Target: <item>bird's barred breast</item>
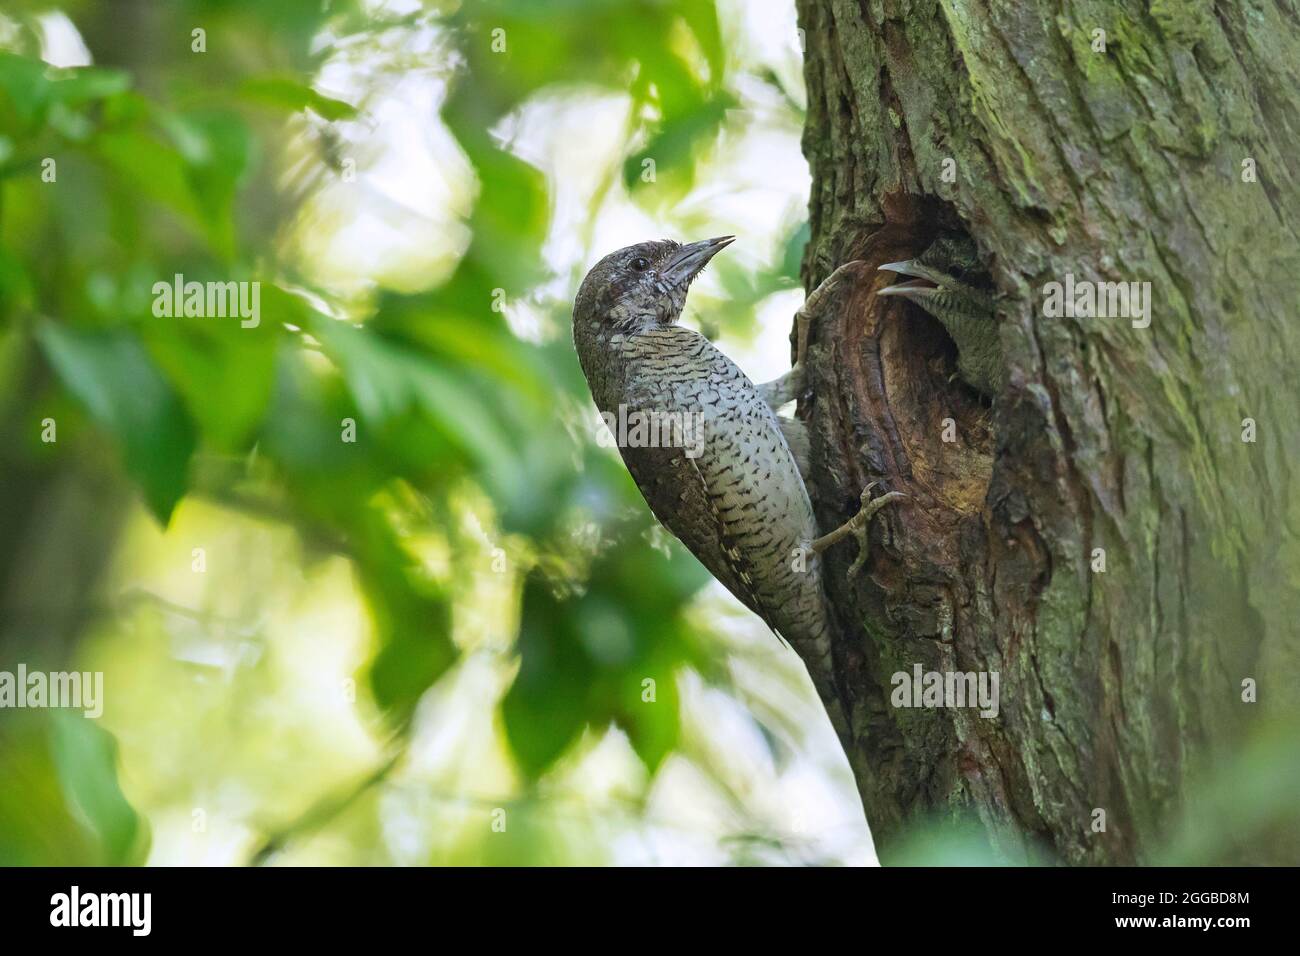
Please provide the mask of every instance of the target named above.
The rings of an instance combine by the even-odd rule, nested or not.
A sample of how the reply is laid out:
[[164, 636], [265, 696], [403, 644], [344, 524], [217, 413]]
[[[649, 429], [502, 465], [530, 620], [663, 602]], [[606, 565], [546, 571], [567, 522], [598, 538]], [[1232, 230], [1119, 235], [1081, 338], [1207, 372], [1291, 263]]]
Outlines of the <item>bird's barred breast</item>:
[[[805, 631], [822, 615], [817, 557], [805, 549], [816, 535], [815, 520], [806, 488], [774, 414], [747, 376], [703, 336], [679, 326], [669, 326], [630, 336], [623, 344], [626, 365], [619, 401], [632, 410], [693, 416], [704, 428], [699, 454], [691, 459], [681, 449], [668, 456], [624, 448], [623, 457], [657, 516], [719, 579], [786, 637]], [[707, 507], [714, 526], [701, 530], [701, 508]]]

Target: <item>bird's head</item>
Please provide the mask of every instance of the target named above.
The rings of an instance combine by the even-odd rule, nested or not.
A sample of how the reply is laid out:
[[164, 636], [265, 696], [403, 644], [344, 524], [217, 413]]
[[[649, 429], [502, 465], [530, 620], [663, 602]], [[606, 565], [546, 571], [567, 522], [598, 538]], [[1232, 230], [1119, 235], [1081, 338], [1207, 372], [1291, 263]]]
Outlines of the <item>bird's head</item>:
[[672, 324], [680, 317], [690, 284], [715, 254], [733, 241], [734, 236], [724, 236], [683, 245], [671, 240], [646, 241], [620, 249], [602, 258], [588, 273], [581, 285], [574, 306], [575, 333], [581, 335], [617, 332], [626, 334], [650, 327]]
[[978, 315], [993, 312], [992, 297], [983, 287], [978, 249], [972, 239], [939, 237], [916, 259], [882, 264], [879, 271], [891, 271], [912, 279], [877, 291], [878, 296], [900, 296], [915, 302], [933, 314], [949, 311]]

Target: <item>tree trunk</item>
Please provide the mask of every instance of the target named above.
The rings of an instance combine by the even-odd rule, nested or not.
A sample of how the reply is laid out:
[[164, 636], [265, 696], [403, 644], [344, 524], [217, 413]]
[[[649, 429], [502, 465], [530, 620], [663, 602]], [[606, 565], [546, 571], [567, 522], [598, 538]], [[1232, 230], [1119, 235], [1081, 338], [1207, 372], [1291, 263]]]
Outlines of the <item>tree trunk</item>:
[[[883, 859], [904, 828], [933, 815], [972, 814], [1011, 858], [1033, 847], [1067, 863], [1129, 863], [1150, 860], [1168, 837], [1192, 780], [1267, 719], [1295, 712], [1300, 684], [1300, 496], [1289, 457], [1300, 444], [1300, 380], [1290, 363], [1300, 354], [1299, 218], [1300, 18], [1293, 0], [1128, 0], [1061, 5], [1047, 0], [798, 0], [809, 104], [804, 146], [813, 178], [804, 280], [811, 289], [839, 263], [862, 257], [873, 266], [921, 253], [939, 228], [973, 236], [994, 284], [1009, 382], [989, 407], [952, 376], [954, 348], [939, 324], [910, 304], [873, 294], [896, 277], [868, 272], [813, 329], [811, 398], [799, 408], [813, 429], [813, 491], [823, 528], [845, 520], [869, 480], [912, 496], [876, 515], [866, 574], [848, 581], [853, 544], [836, 545], [827, 558], [828, 587], [846, 625], [836, 664], [853, 709], [847, 749]], [[1000, 713], [987, 720], [971, 708], [892, 707], [892, 674], [924, 670], [999, 673]], [[1044, 284], [1081, 280], [1150, 282], [1151, 326], [1120, 318], [1044, 317]], [[1242, 687], [1257, 681], [1258, 703]]]

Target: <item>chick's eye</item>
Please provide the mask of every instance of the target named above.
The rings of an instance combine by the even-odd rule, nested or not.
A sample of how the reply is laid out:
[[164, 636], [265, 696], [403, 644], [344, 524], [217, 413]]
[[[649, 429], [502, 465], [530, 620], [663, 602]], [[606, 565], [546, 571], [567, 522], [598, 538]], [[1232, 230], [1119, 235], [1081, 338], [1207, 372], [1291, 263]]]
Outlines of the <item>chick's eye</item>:
[[638, 257], [633, 259], [630, 264], [633, 269], [639, 272], [642, 272], [648, 269], [650, 264], [646, 258], [642, 257]]

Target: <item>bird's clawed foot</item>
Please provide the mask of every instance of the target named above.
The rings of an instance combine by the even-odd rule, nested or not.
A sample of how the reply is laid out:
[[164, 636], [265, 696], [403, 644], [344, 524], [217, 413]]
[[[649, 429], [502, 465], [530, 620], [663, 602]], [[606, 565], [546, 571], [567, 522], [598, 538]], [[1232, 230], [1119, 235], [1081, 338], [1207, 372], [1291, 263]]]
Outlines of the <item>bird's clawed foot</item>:
[[853, 260], [839, 266], [808, 295], [803, 306], [796, 314], [796, 366], [802, 366], [806, 353], [812, 319], [820, 315], [828, 296], [840, 283], [845, 277], [865, 267], [867, 263], [863, 260]]
[[858, 554], [848, 571], [848, 577], [851, 581], [859, 574], [869, 554], [869, 544], [868, 533], [871, 518], [887, 504], [909, 497], [901, 492], [892, 491], [873, 499], [870, 495], [879, 482], [870, 482], [860, 496], [861, 506], [859, 512], [838, 528], [812, 542], [811, 547], [814, 552], [819, 554], [845, 537], [852, 536], [857, 539], [859, 546]]
[[812, 321], [820, 314], [831, 291], [849, 274], [855, 272], [868, 264], [862, 260], [853, 260], [838, 267], [808, 295], [803, 305], [795, 315], [796, 335], [796, 355], [792, 369], [777, 379], [757, 386], [760, 392], [771, 407], [776, 408], [798, 397], [803, 390], [806, 382], [806, 371], [805, 360]]

